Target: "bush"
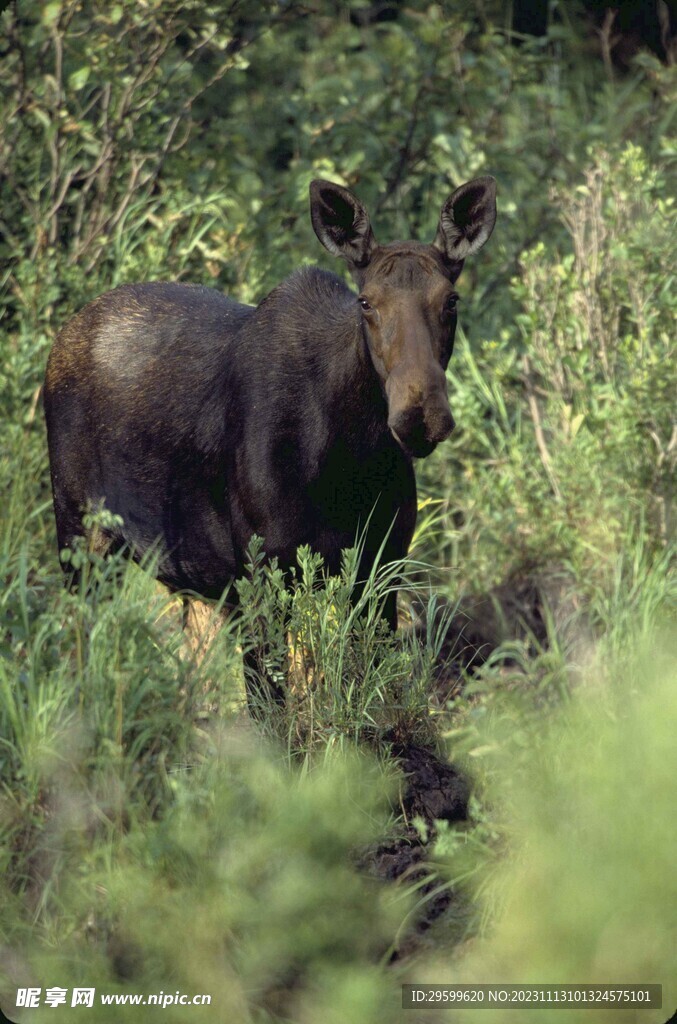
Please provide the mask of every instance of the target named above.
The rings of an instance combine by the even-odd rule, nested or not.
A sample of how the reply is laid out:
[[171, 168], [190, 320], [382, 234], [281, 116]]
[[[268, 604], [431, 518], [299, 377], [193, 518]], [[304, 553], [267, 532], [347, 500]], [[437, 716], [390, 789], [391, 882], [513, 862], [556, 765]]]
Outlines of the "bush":
[[[452, 439], [452, 460], [439, 452], [425, 469], [428, 481], [443, 475], [451, 496], [445, 510], [446, 537], [455, 541], [449, 555], [462, 570], [461, 583], [481, 589], [513, 576], [549, 568], [566, 569], [587, 601], [597, 588], [610, 589], [618, 556], [629, 536], [639, 537], [653, 552], [666, 548], [674, 531], [671, 488], [677, 457], [672, 398], [677, 387], [672, 326], [676, 311], [672, 279], [676, 211], [661, 168], [651, 166], [638, 146], [628, 146], [614, 157], [599, 153], [574, 191], [557, 191], [554, 197], [569, 234], [569, 249], [560, 255], [541, 243], [521, 256], [521, 272], [511, 285], [520, 309], [515, 328], [505, 328], [498, 338], [482, 343], [478, 353], [464, 340], [451, 372], [459, 429]], [[456, 487], [452, 476], [461, 471], [463, 487]]]

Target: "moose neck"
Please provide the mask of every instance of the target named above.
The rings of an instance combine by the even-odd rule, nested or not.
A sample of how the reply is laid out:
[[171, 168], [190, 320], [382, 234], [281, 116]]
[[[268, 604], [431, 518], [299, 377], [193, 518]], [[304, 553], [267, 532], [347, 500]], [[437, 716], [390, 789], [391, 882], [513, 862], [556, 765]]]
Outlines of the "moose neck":
[[[243, 342], [254, 349], [259, 392], [266, 386], [277, 418], [286, 417], [290, 404], [317, 421], [317, 441], [325, 447], [340, 440], [357, 454], [381, 444], [387, 434], [387, 403], [369, 355], [355, 294], [335, 275], [313, 268], [304, 268], [287, 279], [261, 303], [243, 333]], [[277, 392], [282, 396], [279, 401], [274, 400]], [[274, 389], [267, 385], [272, 380]]]
[[388, 411], [386, 397], [370, 356], [360, 314], [352, 304], [333, 339], [334, 346], [327, 359], [328, 381], [333, 393], [332, 399], [334, 411], [333, 421], [337, 424], [340, 432], [355, 450], [363, 450], [379, 444], [391, 436], [387, 425]]

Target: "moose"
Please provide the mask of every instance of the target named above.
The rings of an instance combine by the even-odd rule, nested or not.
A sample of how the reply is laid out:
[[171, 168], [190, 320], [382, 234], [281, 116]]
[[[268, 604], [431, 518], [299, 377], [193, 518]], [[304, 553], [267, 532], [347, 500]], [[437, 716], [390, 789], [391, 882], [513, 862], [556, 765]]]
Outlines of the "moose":
[[[120, 548], [137, 560], [159, 544], [157, 578], [174, 591], [190, 591], [206, 599], [219, 599], [245, 571], [248, 544], [255, 533], [263, 538], [266, 555], [288, 572], [302, 544], [320, 553], [330, 574], [339, 571], [342, 550], [362, 536], [360, 577], [365, 579], [379, 554], [388, 563], [406, 555], [414, 530], [417, 508], [413, 459], [427, 457], [454, 429], [445, 373], [454, 345], [458, 296], [454, 288], [466, 258], [475, 254], [490, 237], [496, 218], [496, 181], [486, 175], [459, 186], [444, 203], [433, 244], [412, 241], [377, 244], [366, 208], [347, 188], [321, 179], [310, 184], [310, 212], [314, 231], [326, 250], [347, 262], [358, 289], [356, 294], [338, 276], [313, 267], [297, 270], [255, 306], [244, 305], [206, 287], [172, 283], [126, 284], [90, 301], [59, 333], [49, 357], [43, 394], [59, 550], [87, 536], [82, 513], [103, 506], [120, 518], [88, 540], [102, 556]], [[248, 703], [281, 696], [245, 661]], [[382, 612], [393, 632], [397, 626], [396, 593], [389, 593]]]

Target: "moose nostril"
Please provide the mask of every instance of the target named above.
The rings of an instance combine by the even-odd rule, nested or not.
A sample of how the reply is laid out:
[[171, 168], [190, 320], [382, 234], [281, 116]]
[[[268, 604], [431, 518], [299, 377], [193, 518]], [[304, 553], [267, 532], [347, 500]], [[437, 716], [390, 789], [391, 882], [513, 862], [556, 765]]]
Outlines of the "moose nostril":
[[436, 443], [443, 441], [450, 436], [455, 427], [455, 422], [451, 413], [446, 409], [442, 414], [435, 418], [428, 426], [428, 436], [430, 440]]
[[423, 413], [420, 407], [416, 406], [412, 406], [400, 411], [396, 414], [390, 417], [388, 424], [391, 430], [395, 430], [402, 437], [406, 436], [417, 430], [422, 429], [424, 421]]

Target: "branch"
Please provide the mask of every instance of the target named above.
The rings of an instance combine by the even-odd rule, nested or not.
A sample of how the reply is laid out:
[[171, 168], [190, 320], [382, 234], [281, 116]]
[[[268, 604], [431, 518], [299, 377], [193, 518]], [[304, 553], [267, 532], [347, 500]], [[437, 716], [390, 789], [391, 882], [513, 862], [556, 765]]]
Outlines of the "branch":
[[531, 379], [528, 357], [525, 355], [523, 359], [523, 381], [527, 395], [530, 414], [534, 425], [535, 436], [540, 458], [549, 480], [554, 496], [558, 501], [562, 501], [562, 494], [553, 470], [551, 458], [546, 443], [541, 423], [540, 412]]
[[411, 154], [411, 149], [414, 136], [418, 123], [420, 106], [424, 93], [427, 89], [431, 74], [427, 73], [419, 84], [412, 106], [404, 142], [400, 148], [397, 165], [387, 181], [376, 208], [377, 212], [381, 211], [389, 199], [399, 187], [404, 177]]

